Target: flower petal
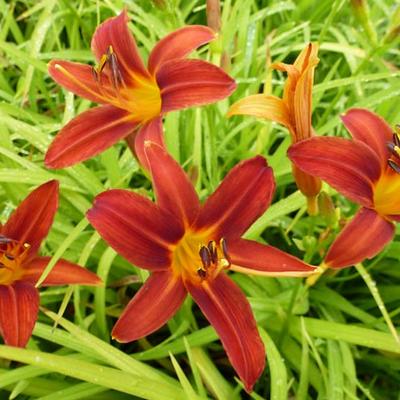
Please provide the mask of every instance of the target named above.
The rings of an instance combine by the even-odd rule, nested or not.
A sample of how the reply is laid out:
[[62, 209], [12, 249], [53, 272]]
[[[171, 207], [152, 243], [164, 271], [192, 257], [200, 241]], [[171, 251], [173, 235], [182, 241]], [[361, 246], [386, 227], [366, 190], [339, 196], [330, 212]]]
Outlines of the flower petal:
[[305, 263], [299, 259], [280, 250], [272, 246], [258, 243], [254, 241], [243, 239], [238, 239], [231, 242], [227, 242], [227, 249], [232, 264], [230, 268], [235, 271], [250, 274], [269, 276], [307, 276], [316, 271], [314, 267]]
[[79, 115], [67, 124], [57, 135], [50, 146], [46, 154], [45, 163], [48, 168], [62, 168], [67, 167], [88, 159], [98, 154], [129, 134], [137, 127], [137, 122], [133, 121], [132, 118], [127, 111], [106, 105], [88, 110]]
[[29, 254], [32, 255], [36, 254], [42, 241], [47, 235], [53, 222], [54, 216], [58, 207], [59, 183], [55, 180], [51, 180], [35, 189], [23, 200], [12, 214], [1, 230], [1, 234], [7, 237], [30, 245]]
[[361, 208], [356, 215], [345, 227], [330, 247], [324, 262], [333, 268], [342, 268], [350, 266], [372, 257], [382, 250], [385, 245], [393, 238], [395, 232], [395, 228], [394, 224], [383, 218], [373, 210], [365, 208]]
[[318, 137], [308, 139], [295, 144], [290, 147], [288, 151], [288, 156], [297, 167], [306, 172], [327, 181], [330, 185], [353, 201], [366, 206], [372, 206], [373, 202], [373, 185], [378, 180], [380, 173], [380, 164], [379, 160], [372, 150], [361, 141], [332, 137]]
[[342, 116], [342, 120], [348, 130], [351, 134], [353, 138], [362, 141], [377, 153], [378, 157], [380, 158], [382, 167], [386, 167], [389, 154], [386, 144], [388, 141], [392, 141], [392, 130], [385, 120], [369, 110], [355, 108], [349, 110], [346, 114]]
[[251, 159], [243, 161], [234, 167], [228, 174], [213, 194], [206, 201], [195, 224], [195, 230], [203, 230], [212, 229], [215, 233], [215, 237], [223, 237], [227, 239], [230, 237], [237, 238], [241, 236], [252, 224], [257, 219], [263, 214], [270, 204], [275, 190], [275, 183], [272, 170], [267, 164], [265, 158], [261, 156], [257, 156]]
[[149, 200], [132, 192], [117, 189], [104, 192], [96, 197], [93, 206], [87, 213], [87, 218], [107, 243], [130, 262], [142, 268], [153, 270], [164, 270], [169, 267], [171, 254], [170, 246], [178, 241], [183, 235], [183, 228], [173, 216], [164, 212]]
[[212, 29], [201, 25], [194, 25], [181, 28], [171, 33], [158, 42], [150, 54], [148, 62], [148, 69], [152, 74], [166, 62], [175, 59], [182, 59], [188, 55], [197, 48], [215, 39], [215, 34]]
[[112, 337], [121, 342], [130, 342], [141, 338], [153, 332], [158, 329], [168, 321], [178, 310], [186, 297], [187, 292], [180, 278], [174, 277], [170, 271], [152, 273], [141, 288], [127, 306], [115, 325], [112, 332]]
[[150, 168], [144, 149], [144, 142], [149, 141], [155, 143], [165, 149], [166, 148], [164, 140], [164, 136], [162, 122], [162, 118], [158, 117], [143, 125], [135, 136], [134, 140], [135, 152], [137, 157], [141, 164], [144, 169], [149, 170]]
[[312, 107], [312, 91], [314, 76], [314, 71], [319, 61], [318, 57], [316, 56], [317, 48], [315, 45], [309, 44], [309, 50], [305, 58], [303, 69], [296, 85], [294, 97], [294, 113], [296, 124], [296, 139], [299, 141], [308, 138], [312, 136], [312, 127], [311, 123]]
[[[84, 285], [100, 285], [102, 282], [98, 276], [92, 272], [78, 265], [63, 259], [59, 259], [41, 286], [51, 286], [75, 284]], [[23, 266], [24, 272], [22, 280], [27, 281], [35, 285], [52, 257], [36, 257]]]
[[199, 211], [200, 205], [198, 197], [193, 186], [185, 172], [177, 162], [159, 145], [149, 141], [144, 142], [144, 148], [151, 174], [157, 202], [160, 208], [174, 215], [187, 226], [191, 224], [197, 216]]
[[182, 60], [178, 59], [165, 62], [158, 70], [156, 74], [156, 79], [161, 91], [162, 103], [162, 113], [183, 109], [189, 107], [214, 103], [227, 97], [236, 89], [236, 82], [220, 68], [207, 62], [200, 60]]
[[134, 38], [128, 28], [128, 24], [129, 18], [125, 9], [117, 16], [108, 19], [98, 26], [92, 38], [91, 47], [96, 58], [99, 62], [103, 55], [107, 54], [110, 46], [112, 46], [113, 51], [117, 58], [118, 65], [123, 78], [126, 84], [134, 80], [134, 75], [137, 74], [147, 77], [149, 76], [148, 72], [141, 58]]
[[294, 128], [290, 119], [289, 111], [287, 105], [280, 98], [273, 96], [261, 94], [249, 96], [238, 101], [231, 106], [228, 112], [228, 116], [237, 115], [249, 115], [274, 121], [287, 127], [291, 133], [294, 132]]
[[37, 318], [39, 306], [39, 293], [32, 284], [18, 280], [11, 285], [0, 285], [0, 333], [7, 345], [19, 347], [25, 347], [31, 336]]
[[88, 65], [66, 61], [58, 60], [52, 60], [48, 65], [48, 71], [51, 77], [59, 84], [68, 90], [79, 96], [83, 97], [94, 102], [101, 103], [107, 103], [109, 97], [115, 97], [114, 93], [107, 76], [103, 73], [101, 80], [101, 85], [94, 79], [92, 67]]
[[239, 288], [225, 274], [221, 273], [212, 281], [206, 280], [200, 285], [191, 284], [189, 281], [185, 283], [187, 289], [206, 317], [215, 329], [221, 340], [224, 348], [232, 365], [242, 381], [245, 385], [246, 390], [250, 393], [254, 384], [260, 376], [265, 366], [265, 350], [259, 335], [255, 321], [249, 304], [246, 298]]

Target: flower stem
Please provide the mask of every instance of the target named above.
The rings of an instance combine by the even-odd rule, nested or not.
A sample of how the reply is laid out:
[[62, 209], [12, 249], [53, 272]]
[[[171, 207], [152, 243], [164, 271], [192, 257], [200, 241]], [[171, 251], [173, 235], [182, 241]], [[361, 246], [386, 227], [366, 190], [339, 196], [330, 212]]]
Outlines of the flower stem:
[[360, 263], [355, 266], [357, 270], [363, 279], [366, 284], [376, 303], [386, 323], [396, 342], [400, 343], [400, 338], [394, 325], [383, 301], [380, 294], [375, 282], [370, 275], [363, 265]]

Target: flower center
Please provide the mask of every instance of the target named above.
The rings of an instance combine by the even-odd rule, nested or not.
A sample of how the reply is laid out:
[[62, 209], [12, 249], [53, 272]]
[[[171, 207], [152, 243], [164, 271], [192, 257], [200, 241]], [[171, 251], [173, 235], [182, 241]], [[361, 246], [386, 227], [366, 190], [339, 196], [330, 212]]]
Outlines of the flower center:
[[391, 154], [390, 158], [388, 160], [388, 164], [391, 169], [397, 173], [400, 174], [400, 125], [398, 125], [397, 124], [395, 133], [393, 133], [393, 141], [387, 143], [387, 147], [389, 150]]
[[[124, 76], [120, 67], [116, 53], [114, 53], [112, 46], [109, 46], [107, 53], [102, 56], [98, 65], [92, 68], [94, 78], [102, 95], [112, 104], [119, 108], [125, 109], [131, 113], [134, 120], [142, 122], [148, 121], [158, 116], [161, 111], [161, 95], [160, 90], [154, 77], [146, 77], [131, 73], [125, 76], [130, 82], [124, 80]], [[105, 89], [102, 83], [102, 75], [106, 67], [111, 85], [113, 90], [111, 93]]]
[[231, 263], [228, 253], [226, 240], [222, 238], [218, 243], [210, 238], [200, 234], [188, 231], [177, 245], [173, 253], [172, 267], [175, 274], [196, 283], [200, 283], [206, 279], [213, 279], [224, 269], [228, 269]]
[[28, 243], [22, 243], [8, 238], [4, 236], [0, 235], [0, 285], [8, 285], [17, 280], [21, 278], [23, 273], [22, 266], [23, 261], [27, 258], [28, 253], [30, 246]]

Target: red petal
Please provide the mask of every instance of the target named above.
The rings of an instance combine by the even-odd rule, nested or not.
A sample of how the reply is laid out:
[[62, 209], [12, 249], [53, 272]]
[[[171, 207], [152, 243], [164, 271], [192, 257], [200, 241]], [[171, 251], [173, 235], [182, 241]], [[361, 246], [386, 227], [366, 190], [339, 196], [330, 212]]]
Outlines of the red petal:
[[259, 335], [255, 321], [249, 304], [245, 296], [240, 290], [225, 274], [221, 273], [212, 281], [205, 280], [201, 285], [194, 285], [189, 282], [184, 282], [188, 290], [206, 317], [215, 329], [221, 340], [225, 350], [232, 365], [245, 385], [246, 390], [250, 392], [253, 386], [263, 371], [265, 364], [265, 350]]
[[[80, 266], [63, 259], [60, 259], [53, 268], [41, 286], [50, 286], [74, 284], [87, 285], [100, 285], [102, 282], [98, 276], [92, 272]], [[52, 257], [37, 257], [23, 265], [24, 271], [23, 280], [35, 284], [38, 280]]]
[[354, 218], [348, 223], [333, 243], [330, 248], [326, 256], [325, 262], [332, 268], [342, 268], [354, 265], [366, 259], [374, 256], [383, 249], [384, 246], [393, 238], [395, 230], [394, 224], [383, 218], [374, 211], [366, 208], [361, 208]]
[[205, 203], [195, 224], [195, 229], [213, 229], [217, 231], [216, 236], [226, 238], [231, 237], [238, 238], [251, 226], [254, 221], [260, 217], [269, 206], [275, 189], [275, 183], [272, 170], [267, 164], [265, 160], [261, 155], [248, 160], [243, 161], [234, 167], [228, 174], [216, 190], [208, 199]]
[[189, 59], [191, 60], [172, 60], [165, 63], [159, 68], [156, 74], [156, 79], [161, 91], [162, 101], [162, 112], [166, 112], [183, 109], [189, 107], [208, 104], [221, 100], [227, 97], [236, 89], [236, 82], [220, 68], [205, 61]]
[[305, 263], [299, 259], [280, 250], [272, 246], [261, 244], [254, 241], [242, 239], [238, 239], [231, 242], [227, 242], [227, 247], [229, 256], [232, 263], [231, 269], [248, 274], [271, 276], [306, 276], [315, 271], [315, 267]]
[[21, 281], [18, 281], [8, 286], [0, 285], [0, 332], [3, 337], [6, 344], [12, 346], [21, 347], [25, 347], [31, 336], [33, 328], [37, 319], [39, 304], [39, 294], [32, 284]]
[[4, 226], [1, 232], [4, 236], [30, 245], [30, 255], [36, 254], [42, 241], [47, 235], [53, 222], [54, 216], [58, 207], [58, 201], [59, 183], [55, 179], [40, 186], [33, 191], [23, 200], [12, 214]]
[[67, 124], [58, 134], [50, 146], [46, 154], [45, 163], [48, 168], [62, 168], [67, 167], [88, 159], [100, 153], [130, 133], [137, 127], [137, 123], [132, 120], [128, 112], [108, 105], [91, 109], [82, 113]]
[[180, 307], [186, 296], [187, 292], [180, 278], [176, 278], [168, 271], [164, 272], [154, 272], [151, 275], [127, 306], [119, 319], [115, 325], [112, 332], [112, 336], [120, 342], [128, 342], [136, 340], [154, 332], [167, 322], [177, 311]]
[[180, 59], [185, 57], [197, 48], [215, 39], [215, 34], [209, 27], [198, 25], [191, 26], [186, 26], [171, 33], [158, 42], [150, 54], [148, 62], [148, 68], [151, 73], [153, 73], [164, 63], [173, 59]]
[[66, 61], [56, 60], [52, 60], [48, 65], [48, 71], [51, 77], [59, 84], [68, 90], [78, 95], [94, 102], [103, 103], [107, 103], [108, 101], [107, 97], [115, 97], [113, 89], [110, 85], [108, 78], [103, 73], [101, 83], [101, 92], [99, 83], [96, 82], [93, 76], [92, 67], [88, 65]]
[[307, 173], [327, 181], [330, 185], [350, 199], [365, 206], [372, 206], [373, 202], [373, 183], [378, 180], [380, 173], [380, 161], [370, 148], [362, 142], [357, 140], [349, 140], [341, 138], [329, 137], [319, 137], [305, 140], [291, 146], [288, 151], [288, 156], [296, 165], [299, 168]]
[[193, 186], [186, 174], [179, 164], [160, 146], [152, 142], [147, 141], [144, 145], [145, 152], [150, 170], [157, 201], [160, 208], [165, 210], [174, 215], [188, 226], [194, 221], [198, 214], [200, 204], [197, 195]]
[[170, 247], [180, 239], [184, 233], [182, 228], [172, 215], [165, 213], [149, 200], [132, 192], [125, 190], [110, 190], [97, 195], [93, 207], [87, 212], [87, 218], [107, 243], [120, 254], [135, 265], [152, 270], [163, 270], [169, 267], [171, 252]]
[[382, 167], [386, 167], [387, 161], [389, 154], [386, 144], [388, 141], [392, 141], [392, 130], [385, 120], [384, 120], [376, 114], [368, 110], [355, 108], [349, 110], [346, 114], [342, 116], [342, 120], [346, 127], [354, 138], [364, 142], [376, 152], [381, 161]]
[[110, 46], [112, 46], [113, 51], [117, 57], [118, 64], [125, 83], [129, 83], [134, 77], [135, 73], [147, 77], [149, 74], [141, 58], [134, 38], [128, 28], [128, 24], [129, 18], [125, 9], [117, 16], [108, 19], [98, 26], [92, 38], [91, 47], [94, 54], [98, 61], [108, 52]]
[[165, 144], [163, 134], [162, 118], [159, 117], [154, 119], [142, 126], [142, 127], [135, 136], [135, 141], [134, 143], [136, 155], [144, 169], [149, 170], [150, 168], [144, 149], [144, 145], [145, 141], [150, 141], [157, 144], [165, 149]]

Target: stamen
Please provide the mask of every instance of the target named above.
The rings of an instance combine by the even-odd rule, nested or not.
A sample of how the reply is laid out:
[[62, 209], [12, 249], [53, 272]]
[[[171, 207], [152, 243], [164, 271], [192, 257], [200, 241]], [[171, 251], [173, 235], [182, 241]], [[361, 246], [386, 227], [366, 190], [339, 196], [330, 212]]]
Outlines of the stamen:
[[13, 239], [8, 238], [5, 236], [4, 235], [0, 235], [0, 244], [7, 244], [13, 242]]
[[223, 238], [221, 238], [220, 242], [220, 246], [223, 252], [224, 257], [228, 262], [229, 266], [231, 263], [231, 262], [230, 258], [228, 254], [227, 244], [225, 239]]
[[400, 166], [394, 161], [390, 159], [388, 160], [388, 164], [396, 173], [400, 174]]
[[111, 73], [111, 77], [112, 85], [113, 85], [115, 89], [120, 89], [119, 88], [123, 83], [123, 79], [118, 63], [117, 57], [113, 50], [112, 46], [110, 45], [108, 50], [107, 53], [107, 57], [109, 64], [110, 62]]
[[198, 268], [197, 271], [198, 276], [203, 280], [207, 278], [207, 271], [201, 268]]
[[206, 271], [210, 266], [212, 261], [211, 259], [211, 255], [209, 249], [205, 246], [201, 246], [199, 252], [200, 257], [203, 265], [203, 267]]
[[207, 246], [208, 249], [210, 254], [212, 263], [215, 264], [218, 260], [218, 256], [217, 249], [215, 241], [210, 241]]

